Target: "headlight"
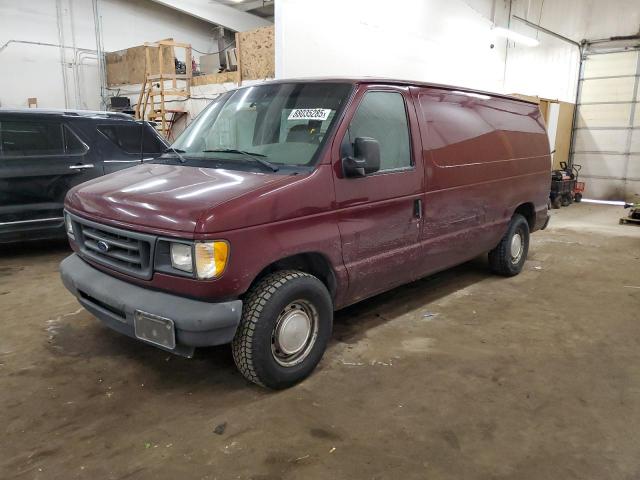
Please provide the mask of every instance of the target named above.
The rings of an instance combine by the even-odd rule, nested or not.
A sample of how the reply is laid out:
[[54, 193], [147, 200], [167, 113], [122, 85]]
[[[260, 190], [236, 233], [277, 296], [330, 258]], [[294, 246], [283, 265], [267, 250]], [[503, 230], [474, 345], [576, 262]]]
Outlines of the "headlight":
[[179, 270], [187, 272], [193, 272], [192, 248], [191, 245], [179, 243], [171, 243], [170, 247], [171, 255], [171, 263], [173, 267]]
[[73, 224], [69, 215], [65, 213], [64, 217], [65, 219], [65, 223], [66, 233], [67, 233], [69, 237], [74, 238]]
[[221, 275], [225, 269], [229, 254], [229, 244], [225, 241], [212, 241], [210, 242], [199, 242], [195, 243], [195, 261], [197, 277], [201, 279], [206, 279], [215, 278]]

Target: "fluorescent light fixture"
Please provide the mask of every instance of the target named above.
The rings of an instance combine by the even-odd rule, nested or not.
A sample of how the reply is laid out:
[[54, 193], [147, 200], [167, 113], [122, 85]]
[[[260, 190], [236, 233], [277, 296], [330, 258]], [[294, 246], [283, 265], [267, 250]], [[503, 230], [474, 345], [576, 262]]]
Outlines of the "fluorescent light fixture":
[[602, 204], [607, 205], [624, 206], [626, 202], [622, 201], [613, 201], [603, 200], [589, 199], [583, 198], [582, 201], [587, 203]]
[[495, 35], [508, 39], [526, 46], [535, 47], [539, 45], [539, 41], [533, 38], [529, 37], [508, 29], [500, 27], [496, 27], [492, 29]]

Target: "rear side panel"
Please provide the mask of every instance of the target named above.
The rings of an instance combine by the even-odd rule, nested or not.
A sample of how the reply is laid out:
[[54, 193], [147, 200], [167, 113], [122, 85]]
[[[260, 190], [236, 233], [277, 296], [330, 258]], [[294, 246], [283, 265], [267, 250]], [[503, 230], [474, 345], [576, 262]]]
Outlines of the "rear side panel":
[[493, 248], [505, 232], [508, 222], [518, 206], [527, 203], [533, 204], [537, 214], [536, 228], [540, 227], [546, 212], [549, 184], [550, 160], [547, 136], [537, 105], [499, 97], [433, 88], [414, 88], [413, 92], [421, 121], [421, 128], [427, 185], [423, 236], [426, 252], [425, 258], [427, 271], [435, 271], [472, 258]]
[[64, 237], [62, 213], [65, 194], [73, 186], [91, 179], [101, 174], [100, 166], [94, 160], [86, 138], [63, 117], [31, 114], [0, 114], [0, 243], [42, 238]]

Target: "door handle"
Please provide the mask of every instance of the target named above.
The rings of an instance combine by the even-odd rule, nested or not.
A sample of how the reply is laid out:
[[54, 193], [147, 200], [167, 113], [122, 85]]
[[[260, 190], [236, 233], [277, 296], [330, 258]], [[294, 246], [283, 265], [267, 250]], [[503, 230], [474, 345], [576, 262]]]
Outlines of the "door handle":
[[417, 199], [415, 200], [414, 201], [414, 217], [421, 219], [423, 215], [422, 200], [423, 199]]
[[69, 166], [69, 169], [76, 170], [80, 170], [92, 168], [94, 167], [94, 164], [77, 164], [79, 165], [75, 165]]

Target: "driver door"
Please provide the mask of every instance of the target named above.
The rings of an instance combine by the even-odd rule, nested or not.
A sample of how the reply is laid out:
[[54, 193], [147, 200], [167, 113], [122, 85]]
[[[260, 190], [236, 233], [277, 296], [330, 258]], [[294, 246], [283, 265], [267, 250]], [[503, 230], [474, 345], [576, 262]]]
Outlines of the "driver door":
[[[349, 275], [349, 304], [419, 277], [420, 234], [422, 226], [422, 206], [424, 191], [424, 175], [421, 155], [414, 154], [421, 149], [416, 115], [407, 87], [371, 86], [362, 87], [354, 100], [355, 105], [339, 129], [334, 143], [333, 160], [337, 215], [342, 244], [343, 259]], [[356, 137], [371, 137], [380, 144], [380, 171], [361, 177], [346, 177], [342, 168], [342, 158], [352, 154]]]

